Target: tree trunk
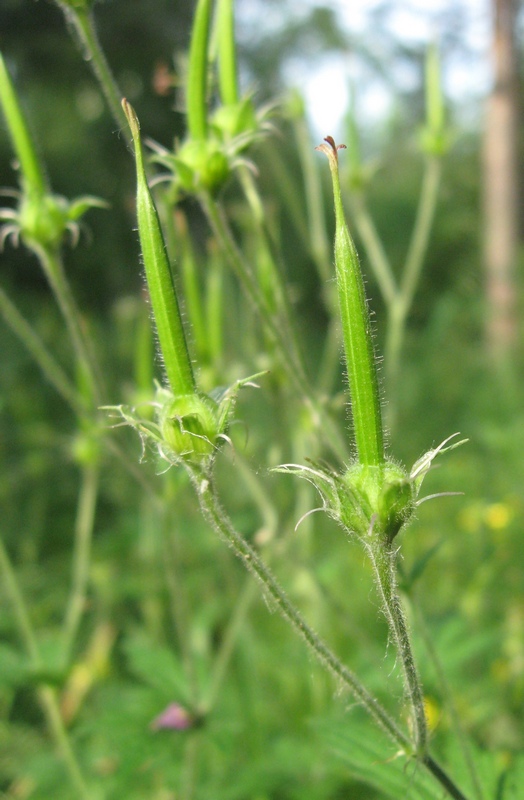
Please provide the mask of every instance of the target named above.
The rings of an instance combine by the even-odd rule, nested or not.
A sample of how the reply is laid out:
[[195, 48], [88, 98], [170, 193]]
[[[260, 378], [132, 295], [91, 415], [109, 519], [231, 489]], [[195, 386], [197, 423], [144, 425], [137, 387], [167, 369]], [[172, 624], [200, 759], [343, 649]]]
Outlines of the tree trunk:
[[483, 156], [484, 202], [484, 260], [486, 276], [486, 337], [489, 354], [498, 362], [507, 360], [517, 335], [515, 274], [518, 243], [518, 158], [517, 151], [518, 113], [518, 69], [516, 41], [515, 37], [518, 0], [491, 0], [493, 19], [491, 56], [493, 73], [493, 88], [487, 101]]

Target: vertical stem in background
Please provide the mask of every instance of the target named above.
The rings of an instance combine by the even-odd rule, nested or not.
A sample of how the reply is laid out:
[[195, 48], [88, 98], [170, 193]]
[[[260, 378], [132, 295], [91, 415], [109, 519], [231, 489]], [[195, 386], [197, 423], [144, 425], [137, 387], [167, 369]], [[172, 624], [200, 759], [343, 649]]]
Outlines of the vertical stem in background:
[[66, 666], [69, 662], [79, 625], [84, 611], [89, 573], [91, 544], [98, 492], [98, 485], [99, 473], [98, 466], [85, 466], [82, 470], [80, 491], [75, 526], [75, 534], [71, 591], [67, 606], [66, 617], [64, 623], [64, 633], [63, 658]]
[[60, 711], [55, 689], [49, 686], [42, 686], [38, 691], [39, 700], [44, 710], [48, 727], [60, 752], [75, 791], [75, 798], [82, 800], [92, 800], [90, 792], [86, 784], [70, 742]]
[[[45, 717], [49, 731], [62, 757], [71, 782], [75, 789], [75, 796], [83, 800], [90, 800], [90, 795], [69, 739], [60, 711], [55, 690], [48, 686], [42, 685], [38, 690], [38, 695]], [[0, 537], [0, 570], [3, 576], [4, 586], [12, 604], [19, 633], [33, 668], [36, 672], [42, 666], [38, 645], [24, 600], [12, 565], [2, 539]]]
[[11, 141], [19, 162], [24, 191], [38, 193], [43, 195], [47, 189], [47, 183], [19, 104], [12, 82], [6, 68], [4, 60], [0, 53], [0, 103], [6, 118], [7, 128]]
[[389, 393], [394, 402], [390, 412], [389, 424], [393, 422], [398, 393], [398, 380], [402, 350], [405, 334], [407, 317], [410, 312], [428, 248], [430, 234], [435, 215], [441, 178], [441, 160], [434, 156], [427, 156], [425, 163], [425, 168], [415, 223], [405, 264], [398, 289], [391, 298], [388, 291], [388, 325], [386, 333], [385, 354], [385, 364]]
[[189, 137], [196, 140], [205, 140], [207, 132], [207, 95], [208, 61], [208, 46], [211, 12], [211, 0], [198, 0], [193, 24], [189, 55], [187, 79], [187, 124]]
[[57, 0], [58, 5], [62, 8], [67, 21], [76, 33], [82, 47], [84, 59], [89, 63], [99, 83], [114, 120], [127, 138], [129, 138], [126, 119], [122, 109], [121, 102], [122, 93], [116, 83], [99, 42], [93, 20], [92, 13], [86, 9], [73, 8], [68, 4]]
[[83, 400], [60, 366], [46, 348], [43, 342], [0, 287], [0, 313], [5, 322], [22, 343], [41, 370], [44, 376], [62, 398], [80, 415], [85, 411]]
[[221, 102], [225, 105], [234, 105], [239, 101], [238, 90], [236, 55], [234, 28], [234, 0], [218, 0], [217, 15], [218, 39], [218, 50], [219, 68], [218, 73]]
[[[319, 276], [324, 283], [332, 280], [332, 254], [326, 228], [322, 187], [315, 153], [312, 149], [310, 135], [305, 117], [301, 115], [295, 120], [294, 127], [304, 182], [308, 236], [311, 254], [316, 264]], [[327, 304], [328, 311], [334, 311], [337, 302], [331, 304], [329, 296]]]
[[100, 404], [103, 392], [101, 379], [91, 345], [81, 328], [80, 317], [69, 283], [66, 276], [62, 260], [58, 249], [47, 247], [43, 247], [35, 242], [30, 245], [37, 256], [51, 288], [54, 294], [67, 327], [75, 353], [79, 368], [85, 373], [92, 402], [96, 406]]

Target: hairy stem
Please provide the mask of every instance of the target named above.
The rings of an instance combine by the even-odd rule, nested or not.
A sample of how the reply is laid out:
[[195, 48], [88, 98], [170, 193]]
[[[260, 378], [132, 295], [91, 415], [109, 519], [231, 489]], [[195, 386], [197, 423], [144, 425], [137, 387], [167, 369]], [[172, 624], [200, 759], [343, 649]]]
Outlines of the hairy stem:
[[365, 540], [364, 545], [370, 556], [372, 563], [378, 590], [382, 600], [382, 607], [402, 666], [405, 688], [411, 706], [413, 723], [416, 753], [419, 758], [423, 758], [427, 750], [427, 728], [422, 689], [412, 651], [410, 637], [407, 624], [398, 593], [395, 573], [396, 565], [396, 552], [392, 545], [381, 540], [370, 543]]
[[66, 17], [67, 21], [75, 32], [81, 45], [85, 60], [89, 63], [99, 83], [114, 120], [123, 134], [129, 140], [127, 122], [121, 106], [121, 93], [114, 78], [98, 39], [92, 13], [83, 9], [74, 9], [70, 6], [57, 0]]
[[[407, 756], [414, 755], [454, 800], [468, 800], [441, 766], [426, 752], [425, 719], [417, 721], [421, 729], [417, 735], [423, 746], [414, 753], [411, 741], [402, 731], [386, 710], [369, 692], [353, 672], [343, 664], [320, 637], [313, 631], [282, 589], [269, 569], [245, 539], [234, 527], [221, 507], [209, 474], [188, 465], [189, 473], [198, 497], [201, 510], [206, 520], [233, 551], [259, 583], [268, 599], [273, 602], [281, 615], [307, 644], [318, 661], [360, 702], [375, 721], [403, 751]], [[397, 620], [396, 627], [401, 638], [408, 635], [401, 609], [402, 621], [398, 621], [397, 611], [393, 612]], [[421, 696], [420, 686], [416, 673], [413, 691]], [[391, 585], [391, 579], [387, 578], [385, 582]], [[410, 653], [409, 638], [406, 646]], [[391, 591], [385, 587], [385, 592]]]
[[282, 589], [269, 569], [245, 539], [233, 526], [221, 507], [209, 475], [191, 468], [191, 476], [199, 501], [202, 512], [207, 521], [220, 536], [233, 550], [235, 554], [261, 585], [264, 592], [275, 605], [279, 612], [311, 649], [316, 658], [327, 668], [344, 687], [348, 689], [367, 710], [375, 720], [408, 755], [411, 751], [411, 744], [408, 737], [401, 731], [385, 709], [368, 691], [359, 680], [335, 655], [310, 627]]

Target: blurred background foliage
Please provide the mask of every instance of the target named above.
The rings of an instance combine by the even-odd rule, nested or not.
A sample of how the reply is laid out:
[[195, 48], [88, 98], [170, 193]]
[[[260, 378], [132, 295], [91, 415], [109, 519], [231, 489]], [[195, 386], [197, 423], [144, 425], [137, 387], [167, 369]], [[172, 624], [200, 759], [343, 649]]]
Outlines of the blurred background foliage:
[[[398, 784], [380, 774], [388, 747], [336, 688], [262, 601], [239, 565], [196, 515], [182, 475], [155, 476], [155, 463], [143, 464], [141, 477], [162, 499], [162, 509], [149, 489], [137, 492], [137, 482], [111, 452], [103, 461], [87, 606], [72, 663], [63, 671], [53, 668], [70, 579], [71, 546], [79, 479], [76, 456], [80, 433], [68, 408], [43, 379], [14, 335], [2, 324], [0, 330], [2, 536], [8, 546], [79, 757], [97, 797], [269, 800], [401, 797], [416, 784], [417, 776], [399, 771]], [[488, 760], [487, 797], [493, 797], [523, 746], [522, 707], [524, 691], [524, 589], [522, 555], [524, 417], [522, 323], [504, 369], [497, 369], [486, 351], [481, 240], [481, 125], [465, 125], [452, 106], [456, 142], [446, 158], [439, 207], [421, 283], [410, 319], [397, 401], [399, 413], [391, 444], [395, 456], [408, 463], [456, 430], [471, 442], [447, 458], [432, 478], [431, 491], [462, 490], [465, 496], [425, 504], [403, 542], [402, 572], [409, 597], [423, 611], [425, 623], [412, 617], [429, 708], [433, 710], [436, 751], [452, 758], [453, 730], [444, 690], [422, 640], [425, 629], [439, 655], [459, 716], [480, 760]], [[131, 159], [87, 64], [82, 60], [57, 7], [43, 0], [3, 0], [0, 9], [0, 47], [11, 69], [55, 191], [69, 197], [87, 193], [106, 198], [112, 209], [91, 211], [81, 246], [64, 251], [70, 283], [96, 343], [108, 380], [108, 404], [128, 400], [148, 375], [140, 349], [153, 353], [143, 301], [133, 203], [134, 181]], [[240, 401], [241, 427], [233, 435], [239, 455], [222, 457], [219, 476], [225, 502], [240, 529], [266, 553], [277, 574], [311, 622], [388, 706], [402, 704], [402, 691], [364, 558], [322, 514], [311, 517], [294, 533], [295, 522], [317, 499], [285, 476], [270, 476], [267, 469], [289, 459], [283, 380], [277, 374]], [[279, 25], [256, 38], [256, 26], [239, 31], [240, 64], [245, 85], [255, 85], [257, 102], [283, 96], [292, 74], [320, 52], [355, 52], [384, 76], [392, 60], [404, 59], [420, 72], [417, 87], [395, 95], [394, 111], [377, 130], [361, 130], [366, 155], [379, 157], [367, 202], [394, 264], [402, 260], [415, 211], [422, 171], [415, 133], [423, 116], [422, 50], [393, 39], [381, 23], [394, 0], [376, 10], [374, 43], [342, 30], [333, 9], [312, 5], [310, 14], [285, 24], [291, 3], [265, 1]], [[95, 5], [99, 36], [121, 89], [137, 109], [145, 134], [167, 146], [184, 133], [181, 88], [194, 4], [186, 0], [115, 0]], [[38, 682], [20, 648], [8, 599], [2, 595], [0, 667], [0, 790], [9, 798], [72, 798], [34, 697]], [[327, 324], [320, 281], [271, 164], [275, 147], [298, 193], [302, 192], [299, 163], [286, 103], [276, 119], [277, 134], [253, 153], [291, 294], [312, 381]], [[7, 244], [0, 258], [2, 286], [64, 366], [71, 366], [71, 354], [53, 298], [33, 256]], [[227, 295], [222, 376], [251, 374], [257, 335], [231, 277], [224, 277]], [[187, 730], [152, 730], [151, 724], [171, 702], [191, 710], [214, 692], [212, 709]], [[201, 266], [214, 256], [207, 229], [196, 205], [186, 201]], [[217, 657], [235, 624], [238, 629], [218, 693], [213, 688]], [[0, 134], [0, 186], [14, 187], [11, 146]], [[385, 312], [372, 275], [366, 276], [381, 350]], [[114, 431], [133, 470], [140, 456], [140, 445], [126, 432]], [[241, 194], [231, 185], [226, 198], [237, 226], [242, 227]], [[454, 21], [443, 27], [442, 54], [459, 45]], [[175, 76], [175, 91], [161, 88], [166, 69]], [[328, 227], [332, 225], [328, 175], [324, 173]], [[410, 796], [433, 797], [420, 786]], [[516, 272], [515, 291], [521, 296], [521, 272]], [[251, 14], [266, 14], [256, 2]], [[334, 394], [341, 395], [342, 370]]]

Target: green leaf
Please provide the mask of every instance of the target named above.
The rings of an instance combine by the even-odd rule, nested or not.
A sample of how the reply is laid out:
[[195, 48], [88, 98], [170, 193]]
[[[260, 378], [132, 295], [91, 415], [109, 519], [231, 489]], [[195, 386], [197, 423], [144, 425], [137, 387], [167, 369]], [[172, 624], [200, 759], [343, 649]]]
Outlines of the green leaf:
[[426, 772], [422, 766], [414, 761], [408, 761], [404, 755], [398, 753], [388, 738], [357, 710], [342, 718], [335, 716], [315, 724], [315, 728], [324, 745], [346, 764], [351, 774], [357, 779], [381, 792], [380, 797], [396, 800], [403, 797], [415, 797], [419, 800], [442, 800], [442, 791]]
[[128, 666], [132, 673], [150, 687], [160, 690], [167, 700], [179, 699], [188, 702], [189, 692], [185, 674], [181, 663], [174, 651], [153, 642], [144, 635], [138, 634], [128, 638], [125, 642], [123, 648], [127, 658]]

